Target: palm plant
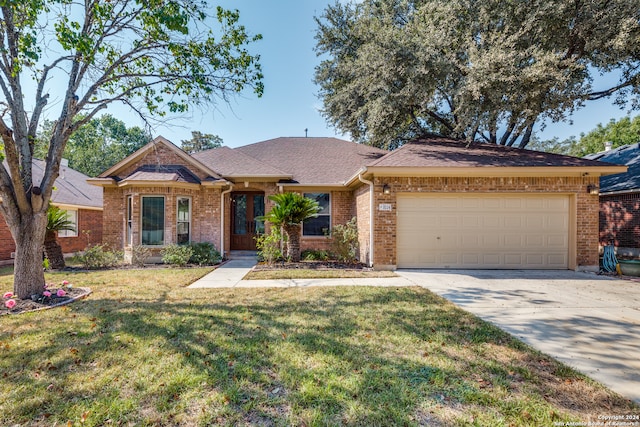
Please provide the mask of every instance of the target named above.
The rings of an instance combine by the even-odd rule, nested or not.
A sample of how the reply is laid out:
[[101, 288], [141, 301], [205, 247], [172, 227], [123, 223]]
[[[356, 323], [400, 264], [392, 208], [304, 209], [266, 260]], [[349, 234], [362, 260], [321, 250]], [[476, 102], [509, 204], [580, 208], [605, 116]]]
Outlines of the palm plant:
[[288, 238], [287, 251], [287, 258], [294, 262], [300, 261], [300, 241], [301, 229], [300, 224], [305, 220], [316, 216], [320, 209], [318, 203], [314, 200], [304, 197], [297, 193], [282, 193], [269, 196], [269, 199], [275, 202], [275, 206], [271, 209], [269, 213], [262, 218], [277, 227], [281, 227]]
[[44, 248], [46, 256], [49, 261], [50, 268], [55, 269], [65, 268], [65, 263], [62, 249], [57, 240], [57, 232], [64, 230], [75, 231], [75, 226], [73, 222], [68, 219], [66, 211], [63, 210], [56, 206], [50, 205], [47, 212], [47, 224], [44, 244]]

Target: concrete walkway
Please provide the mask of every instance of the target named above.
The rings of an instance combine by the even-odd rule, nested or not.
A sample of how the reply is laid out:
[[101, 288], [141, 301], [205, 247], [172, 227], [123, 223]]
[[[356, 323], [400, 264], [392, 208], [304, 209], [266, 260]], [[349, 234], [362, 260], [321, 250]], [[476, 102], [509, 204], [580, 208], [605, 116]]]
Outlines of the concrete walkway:
[[188, 287], [195, 288], [231, 288], [337, 286], [419, 286], [429, 289], [468, 311], [512, 334], [533, 347], [580, 371], [622, 395], [640, 403], [640, 282], [617, 279], [565, 270], [560, 271], [436, 270], [399, 270], [397, 278], [338, 279], [241, 280], [255, 264], [255, 260], [231, 260]]

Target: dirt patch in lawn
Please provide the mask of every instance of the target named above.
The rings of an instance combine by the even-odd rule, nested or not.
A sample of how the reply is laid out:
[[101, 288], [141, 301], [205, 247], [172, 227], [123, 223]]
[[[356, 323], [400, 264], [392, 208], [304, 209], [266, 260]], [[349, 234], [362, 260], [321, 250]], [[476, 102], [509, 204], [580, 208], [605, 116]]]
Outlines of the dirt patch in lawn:
[[362, 263], [344, 263], [333, 261], [302, 261], [300, 262], [283, 262], [271, 264], [260, 263], [253, 268], [245, 278], [247, 280], [297, 279], [313, 278], [377, 278], [398, 277], [393, 271], [376, 271]]

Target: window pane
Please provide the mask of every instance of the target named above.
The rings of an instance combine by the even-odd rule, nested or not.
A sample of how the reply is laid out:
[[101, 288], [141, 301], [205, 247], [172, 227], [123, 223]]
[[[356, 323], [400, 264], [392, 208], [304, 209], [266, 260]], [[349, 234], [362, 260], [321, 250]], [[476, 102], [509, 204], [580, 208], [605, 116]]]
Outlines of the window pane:
[[265, 214], [264, 195], [254, 195], [253, 204], [253, 216], [255, 220], [255, 232], [258, 234], [264, 234], [265, 229], [264, 228], [264, 222], [256, 219], [255, 218], [264, 216]]
[[78, 221], [77, 217], [78, 213], [76, 210], [67, 210], [66, 213], [66, 219], [73, 224], [74, 230], [60, 230], [58, 233], [58, 237], [74, 237], [78, 236]]
[[186, 198], [179, 198], [178, 201], [178, 210], [177, 217], [178, 221], [189, 221], [189, 211], [190, 199]]
[[303, 197], [309, 198], [319, 203], [320, 209], [319, 214], [329, 214], [330, 198], [330, 193], [305, 193]]
[[190, 199], [182, 197], [183, 198], [178, 198], [177, 207], [177, 244], [188, 244], [190, 241]]
[[131, 245], [132, 243], [132, 232], [133, 232], [132, 228], [133, 210], [132, 201], [132, 197], [128, 195], [127, 200], [127, 222], [126, 227], [127, 245]]
[[303, 235], [308, 236], [324, 236], [329, 233], [330, 223], [330, 217], [326, 215], [316, 217], [304, 221], [303, 226]]
[[234, 234], [242, 235], [246, 234], [247, 209], [247, 195], [243, 194], [234, 195], [234, 209], [235, 213], [234, 218]]
[[164, 216], [165, 212], [164, 205], [164, 197], [142, 197], [142, 245], [162, 245], [164, 242]]

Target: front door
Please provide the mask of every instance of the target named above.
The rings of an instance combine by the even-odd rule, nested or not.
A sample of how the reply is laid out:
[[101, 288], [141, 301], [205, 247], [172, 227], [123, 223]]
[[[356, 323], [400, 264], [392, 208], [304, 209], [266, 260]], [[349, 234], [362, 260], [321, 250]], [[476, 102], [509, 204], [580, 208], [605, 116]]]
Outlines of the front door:
[[257, 221], [256, 217], [265, 215], [264, 194], [256, 192], [234, 192], [231, 196], [232, 205], [231, 214], [231, 250], [256, 250], [256, 244], [255, 237], [264, 232], [264, 225], [262, 221]]

